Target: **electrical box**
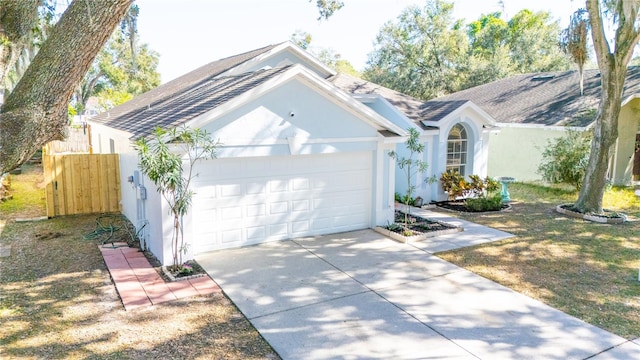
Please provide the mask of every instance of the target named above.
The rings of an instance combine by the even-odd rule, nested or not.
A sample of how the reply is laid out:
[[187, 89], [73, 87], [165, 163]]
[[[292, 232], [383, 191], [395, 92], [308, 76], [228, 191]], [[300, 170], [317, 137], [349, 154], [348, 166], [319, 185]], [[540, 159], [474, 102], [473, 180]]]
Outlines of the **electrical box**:
[[146, 188], [143, 186], [138, 186], [137, 189], [136, 194], [137, 199], [142, 200], [146, 200], [147, 196], [146, 192]]

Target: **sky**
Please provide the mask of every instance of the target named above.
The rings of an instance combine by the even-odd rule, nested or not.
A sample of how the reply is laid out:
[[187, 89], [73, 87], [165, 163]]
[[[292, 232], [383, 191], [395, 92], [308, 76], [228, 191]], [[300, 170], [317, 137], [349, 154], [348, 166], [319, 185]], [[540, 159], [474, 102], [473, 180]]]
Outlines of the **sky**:
[[[296, 31], [304, 31], [312, 35], [311, 48], [330, 48], [347, 60], [358, 70], [363, 70], [366, 64], [367, 56], [372, 50], [376, 35], [386, 22], [395, 20], [402, 10], [411, 5], [425, 6], [426, 0], [344, 0], [345, 6], [328, 20], [318, 21], [318, 12], [314, 1], [304, 0], [135, 0], [141, 10], [138, 20], [139, 39], [160, 54], [159, 72], [164, 83], [209, 62], [272, 44], [288, 41]], [[505, 12], [508, 18], [524, 8], [536, 11], [550, 11], [554, 19], [560, 20], [561, 27], [566, 25], [572, 12], [584, 2], [575, 0], [504, 0]], [[454, 0], [454, 18], [472, 21], [484, 14], [503, 10], [496, 0]]]

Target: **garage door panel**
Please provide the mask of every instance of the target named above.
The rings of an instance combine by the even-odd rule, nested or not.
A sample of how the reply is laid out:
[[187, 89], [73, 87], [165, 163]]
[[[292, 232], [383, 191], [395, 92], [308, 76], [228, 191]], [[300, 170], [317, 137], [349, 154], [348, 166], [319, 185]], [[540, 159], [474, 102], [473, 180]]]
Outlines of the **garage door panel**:
[[283, 214], [287, 214], [289, 211], [289, 202], [287, 201], [281, 201], [277, 202], [271, 202], [269, 205], [269, 213], [273, 215]]
[[281, 223], [277, 223], [268, 225], [269, 231], [269, 236], [273, 236], [277, 239], [278, 239], [282, 236], [286, 236], [288, 233], [288, 224], [285, 222]]
[[311, 201], [307, 199], [302, 199], [304, 200], [292, 200], [291, 205], [292, 203], [292, 212], [308, 212], [310, 208], [310, 203]]
[[227, 244], [232, 243], [236, 243], [242, 241], [242, 230], [236, 228], [236, 229], [221, 231], [222, 237], [222, 242]]
[[247, 218], [263, 217], [266, 213], [266, 206], [263, 202], [259, 204], [250, 204], [245, 207], [246, 210], [246, 214]]
[[216, 159], [202, 162], [194, 185], [195, 193], [193, 204], [193, 243], [195, 252], [252, 244], [260, 242], [287, 239], [293, 237], [359, 229], [368, 227], [370, 219], [372, 171], [371, 173], [372, 153], [314, 155], [262, 158]]
[[311, 229], [311, 226], [310, 221], [306, 220], [302, 220], [304, 221], [293, 221], [292, 224], [292, 232], [295, 234], [300, 234], [300, 233], [304, 234], [308, 233]]
[[298, 191], [306, 191], [310, 189], [310, 179], [308, 178], [296, 178], [291, 180], [291, 190], [295, 192]]
[[248, 227], [246, 231], [247, 236], [247, 240], [252, 241], [258, 241], [267, 237], [267, 227], [266, 225], [264, 226], [258, 226]]
[[248, 195], [262, 195], [266, 194], [266, 184], [262, 182], [255, 182], [253, 181], [246, 184], [246, 189], [245, 193]]

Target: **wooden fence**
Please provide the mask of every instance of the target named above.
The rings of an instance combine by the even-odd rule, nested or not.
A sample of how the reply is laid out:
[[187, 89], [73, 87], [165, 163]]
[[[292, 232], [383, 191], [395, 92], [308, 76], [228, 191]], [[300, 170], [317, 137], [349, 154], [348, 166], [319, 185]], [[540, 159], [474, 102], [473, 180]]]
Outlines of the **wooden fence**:
[[63, 153], [91, 153], [90, 135], [91, 129], [90, 125], [70, 127], [69, 125], [67, 137], [64, 141], [52, 141], [45, 145], [45, 149], [48, 154]]
[[46, 189], [47, 217], [63, 215], [116, 212], [120, 212], [120, 186], [119, 159], [117, 154], [63, 154], [55, 155], [43, 154], [43, 165]]

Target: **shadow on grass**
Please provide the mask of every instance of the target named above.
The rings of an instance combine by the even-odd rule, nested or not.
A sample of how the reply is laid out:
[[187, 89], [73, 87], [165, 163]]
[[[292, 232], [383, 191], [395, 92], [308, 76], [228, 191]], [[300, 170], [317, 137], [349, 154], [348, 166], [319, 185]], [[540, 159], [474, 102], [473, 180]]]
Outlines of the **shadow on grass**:
[[[121, 304], [98, 249], [99, 240], [86, 241], [82, 237], [94, 229], [96, 215], [82, 216], [58, 218], [36, 223], [8, 223], [0, 239], [0, 243], [12, 245], [11, 257], [0, 258], [0, 313], [2, 320], [0, 331], [0, 348], [5, 358], [78, 358], [107, 359], [188, 358], [192, 357], [246, 359], [277, 357], [251, 325], [223, 295], [186, 299], [158, 306], [126, 312]], [[57, 236], [37, 236], [40, 234], [53, 234]]]
[[566, 193], [558, 192], [558, 197], [548, 196], [542, 199], [522, 202], [521, 198], [536, 198], [529, 191], [537, 186], [522, 186], [514, 188], [515, 198], [521, 202], [514, 205], [512, 212], [505, 212], [489, 217], [466, 214], [460, 215], [468, 220], [513, 233], [516, 237], [499, 242], [442, 253], [438, 256], [527, 295], [531, 296], [594, 325], [601, 327], [631, 340], [640, 336], [640, 284], [638, 280], [640, 245], [640, 222], [629, 222], [618, 225], [597, 224], [579, 219], [568, 218], [555, 212], [551, 204], [563, 199]]

